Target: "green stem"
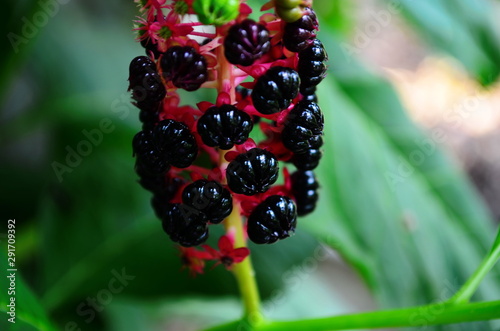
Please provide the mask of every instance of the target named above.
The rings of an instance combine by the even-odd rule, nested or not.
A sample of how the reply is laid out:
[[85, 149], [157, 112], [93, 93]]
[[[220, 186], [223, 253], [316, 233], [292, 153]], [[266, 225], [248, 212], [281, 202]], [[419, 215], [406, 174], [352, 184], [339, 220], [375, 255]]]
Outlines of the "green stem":
[[[257, 325], [264, 320], [260, 311], [260, 298], [250, 255], [245, 260], [233, 266], [232, 271], [236, 278], [243, 302], [244, 310], [243, 321], [249, 325]], [[218, 86], [219, 92], [223, 91], [225, 86], [230, 86], [229, 95], [231, 104], [235, 103], [235, 87], [233, 73], [233, 67], [226, 59], [224, 53], [224, 47], [221, 45], [217, 50], [218, 66]], [[226, 232], [234, 234], [234, 244], [236, 248], [242, 247], [246, 247], [246, 238], [244, 233], [243, 224], [240, 214], [239, 202], [233, 201], [233, 211], [224, 222]], [[224, 156], [226, 151], [220, 150], [220, 166], [221, 170], [225, 169], [227, 166]], [[222, 32], [218, 30], [218, 35], [222, 35]]]
[[498, 233], [497, 238], [493, 247], [488, 255], [481, 263], [474, 273], [467, 281], [459, 290], [448, 302], [455, 304], [461, 304], [469, 302], [470, 299], [474, 293], [475, 293], [481, 282], [487, 274], [493, 267], [500, 258], [500, 228]]
[[[251, 328], [239, 328], [243, 330], [262, 331], [300, 331], [304, 330], [313, 331], [364, 329], [407, 327], [425, 327], [433, 325], [438, 325], [496, 319], [500, 319], [500, 301], [493, 301], [489, 302], [484, 302], [459, 305], [455, 305], [447, 303], [441, 303], [402, 309], [380, 311], [337, 316], [324, 318], [293, 321], [280, 321], [270, 322]], [[240, 325], [244, 325], [242, 321], [234, 322], [209, 329], [209, 331], [221, 331], [238, 330]]]
[[[236, 278], [243, 301], [244, 311], [244, 319], [251, 325], [257, 325], [263, 320], [262, 315], [260, 312], [260, 298], [250, 255], [240, 263], [234, 265], [232, 271]], [[237, 203], [235, 203], [231, 214], [225, 221], [226, 231], [234, 233], [235, 247], [246, 247], [243, 225], [240, 215]]]

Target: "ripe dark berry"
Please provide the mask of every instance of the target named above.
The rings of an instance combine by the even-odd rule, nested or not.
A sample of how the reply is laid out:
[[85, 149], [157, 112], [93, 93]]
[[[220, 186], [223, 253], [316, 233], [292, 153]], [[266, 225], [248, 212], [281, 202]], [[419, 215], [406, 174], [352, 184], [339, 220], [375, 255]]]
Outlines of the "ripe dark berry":
[[300, 170], [293, 173], [291, 177], [292, 185], [292, 192], [295, 198], [297, 208], [297, 212], [299, 216], [303, 216], [309, 214], [315, 209], [318, 198], [317, 190], [319, 186], [318, 182], [317, 182], [313, 171], [300, 171]]
[[325, 77], [327, 68], [326, 63], [328, 57], [323, 45], [319, 39], [314, 39], [311, 45], [304, 50], [300, 51], [299, 54], [298, 71], [301, 81], [301, 92], [305, 88], [318, 85]]
[[250, 240], [258, 244], [269, 244], [288, 237], [294, 232], [297, 220], [297, 212], [295, 204], [289, 197], [277, 195], [274, 195], [269, 197], [256, 207], [249, 217], [248, 220], [247, 232]]
[[297, 103], [287, 116], [282, 135], [283, 144], [290, 150], [296, 153], [304, 152], [312, 148], [320, 148], [323, 142], [322, 138], [324, 119], [320, 107], [315, 103], [307, 100], [303, 100]]
[[198, 153], [198, 149], [196, 141], [189, 129], [184, 123], [168, 119], [159, 122], [153, 131], [153, 142], [156, 148], [163, 153], [170, 164], [179, 168], [184, 168], [190, 166], [194, 161]]
[[202, 212], [206, 215], [208, 220], [212, 223], [219, 223], [227, 217], [232, 212], [232, 198], [230, 192], [215, 181], [210, 181], [203, 179], [194, 182], [184, 188], [182, 196], [183, 203], [188, 206], [192, 207]]
[[135, 77], [144, 75], [146, 73], [156, 72], [156, 66], [155, 64], [149, 57], [145, 56], [138, 56], [132, 60], [129, 66], [129, 80], [133, 80]]
[[156, 70], [156, 66], [152, 60], [145, 56], [139, 56], [132, 60], [129, 67], [129, 86], [128, 90], [132, 90], [132, 97], [137, 103], [136, 105], [142, 110], [150, 110], [158, 107], [159, 102], [166, 96], [166, 90]]
[[250, 116], [243, 111], [239, 110], [234, 105], [223, 105], [220, 107], [211, 107], [202, 115], [198, 121], [197, 126], [198, 132], [206, 145], [213, 147], [219, 147], [220, 149], [227, 150], [232, 148], [236, 144], [238, 145], [244, 143], [248, 138], [249, 134], [253, 127], [253, 124]]
[[288, 108], [292, 100], [297, 96], [300, 83], [300, 79], [298, 73], [294, 70], [289, 68], [278, 66], [270, 68], [265, 74], [258, 78], [251, 95], [254, 107], [262, 114], [271, 114], [276, 113], [284, 109]]
[[239, 155], [232, 161], [229, 164], [226, 171], [226, 175], [229, 187], [233, 192], [246, 195], [253, 195], [266, 192], [269, 187], [277, 181], [279, 166], [278, 161], [272, 153], [263, 149], [257, 148], [253, 148], [247, 152]]
[[199, 245], [208, 239], [208, 228], [206, 215], [195, 209], [182, 204], [167, 204], [162, 215], [162, 222], [163, 230], [169, 235], [171, 240], [177, 242], [181, 245], [187, 247]]
[[292, 162], [298, 170], [312, 170], [317, 167], [322, 156], [321, 150], [317, 149], [308, 149], [307, 151], [300, 153], [295, 153], [292, 158]]
[[149, 53], [153, 53], [154, 57], [157, 58], [162, 54], [158, 49], [157, 44], [153, 44], [151, 40], [152, 39], [148, 37], [146, 38], [141, 39], [140, 43], [143, 48], [145, 48], [146, 54], [149, 55], [151, 54]]
[[150, 104], [150, 108], [141, 109], [139, 113], [139, 119], [143, 124], [143, 131], [148, 131], [152, 130], [159, 120], [158, 118], [159, 116], [159, 109], [160, 103]]
[[147, 173], [151, 175], [156, 175], [163, 174], [169, 170], [169, 164], [162, 153], [156, 149], [153, 143], [152, 138], [149, 132], [141, 131], [134, 136], [133, 141], [133, 152], [137, 159], [136, 164], [136, 171], [138, 172]]
[[291, 23], [286, 23], [284, 28], [283, 41], [285, 47], [289, 50], [293, 52], [298, 52], [307, 48], [312, 42], [316, 38], [316, 34], [315, 30], [317, 30], [319, 25], [317, 19], [315, 12], [310, 8], [305, 8], [303, 16], [296, 21]]
[[246, 19], [239, 24], [235, 24], [230, 28], [224, 41], [224, 53], [226, 58], [230, 63], [244, 66], [248, 66], [253, 64], [255, 60], [261, 58], [264, 54], [268, 52], [271, 46], [268, 30], [262, 25], [250, 19]]
[[173, 46], [168, 49], [166, 53], [162, 56], [161, 63], [161, 67], [163, 71], [163, 77], [167, 80], [172, 82], [174, 86], [190, 91], [197, 90], [208, 78], [207, 64], [205, 58], [192, 47], [188, 46]]

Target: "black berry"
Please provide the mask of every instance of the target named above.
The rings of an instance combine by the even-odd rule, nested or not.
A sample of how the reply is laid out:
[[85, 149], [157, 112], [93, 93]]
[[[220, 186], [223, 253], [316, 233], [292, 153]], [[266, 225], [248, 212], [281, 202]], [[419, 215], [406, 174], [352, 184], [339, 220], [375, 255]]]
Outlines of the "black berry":
[[275, 183], [278, 177], [279, 164], [277, 159], [271, 152], [258, 148], [253, 148], [247, 152], [239, 155], [232, 161], [229, 164], [226, 171], [226, 175], [229, 187], [233, 192], [246, 195], [254, 195], [258, 193], [264, 193], [271, 185]]
[[170, 236], [171, 240], [177, 242], [181, 245], [187, 247], [199, 245], [205, 241], [208, 237], [207, 217], [201, 212], [191, 207], [189, 207], [183, 204], [167, 204], [163, 212], [162, 221], [163, 230]]
[[133, 152], [137, 159], [136, 164], [136, 171], [139, 172], [139, 171], [145, 174], [156, 175], [164, 174], [165, 172], [169, 170], [169, 163], [161, 152], [156, 149], [153, 143], [152, 137], [149, 132], [141, 131], [134, 136], [133, 141]]
[[172, 82], [174, 86], [190, 91], [197, 90], [208, 78], [207, 64], [205, 58], [192, 47], [188, 46], [173, 46], [168, 49], [166, 53], [162, 56], [161, 63], [161, 67], [163, 71], [163, 77], [167, 80]]
[[230, 63], [244, 66], [248, 66], [253, 64], [255, 60], [261, 58], [264, 54], [268, 52], [271, 47], [268, 30], [262, 25], [250, 19], [246, 19], [239, 24], [235, 24], [230, 28], [224, 41], [224, 52], [225, 56]]
[[317, 30], [319, 25], [317, 19], [315, 12], [310, 8], [305, 8], [303, 16], [296, 21], [291, 23], [286, 23], [284, 28], [283, 41], [285, 47], [289, 50], [293, 52], [298, 52], [307, 48], [313, 41], [316, 37], [316, 33], [315, 30]]
[[300, 170], [311, 170], [315, 169], [318, 165], [322, 156], [321, 150], [312, 148], [314, 149], [309, 149], [301, 153], [294, 153], [294, 154], [291, 160], [294, 165]]
[[296, 153], [302, 153], [310, 149], [316, 149], [322, 146], [322, 138], [324, 119], [320, 107], [314, 102], [302, 100], [291, 110], [286, 119], [282, 135], [283, 144], [290, 150]]
[[152, 60], [145, 56], [139, 56], [132, 60], [129, 67], [129, 90], [132, 90], [132, 98], [136, 101], [136, 105], [142, 110], [153, 111], [158, 108], [158, 104], [166, 96], [166, 90], [156, 69], [156, 66]]
[[269, 244], [288, 237], [294, 232], [297, 220], [297, 211], [293, 200], [286, 196], [274, 195], [269, 197], [256, 207], [249, 217], [248, 220], [247, 232], [250, 240], [258, 244]]
[[253, 124], [250, 116], [243, 111], [239, 110], [234, 105], [223, 105], [220, 107], [211, 107], [202, 115], [198, 121], [197, 126], [198, 132], [206, 145], [213, 147], [219, 147], [220, 149], [227, 150], [232, 148], [236, 144], [238, 145], [244, 143], [248, 138], [249, 134], [253, 127]]
[[190, 166], [194, 161], [198, 152], [197, 144], [195, 138], [188, 128], [184, 123], [168, 119], [159, 122], [153, 131], [153, 142], [156, 148], [163, 153], [170, 164], [179, 168], [184, 168]]
[[294, 70], [289, 68], [278, 66], [270, 68], [265, 74], [258, 78], [251, 95], [254, 107], [262, 114], [271, 114], [276, 113], [284, 109], [288, 108], [292, 100], [297, 96], [300, 83], [300, 79], [298, 73]]
[[150, 55], [151, 52], [153, 54], [155, 58], [157, 58], [162, 54], [158, 49], [157, 44], [153, 44], [150, 37], [146, 37], [146, 38], [141, 39], [140, 43], [143, 48], [145, 48], [146, 54], [149, 55]]
[[292, 192], [295, 198], [297, 208], [297, 212], [299, 216], [303, 216], [309, 214], [315, 209], [318, 198], [317, 190], [319, 186], [318, 182], [317, 182], [313, 171], [300, 171], [300, 170], [293, 173], [291, 177], [292, 185]]
[[184, 188], [182, 196], [183, 203], [188, 206], [192, 207], [202, 212], [206, 215], [208, 220], [212, 223], [219, 223], [227, 217], [232, 212], [232, 198], [230, 192], [215, 181], [210, 181], [203, 179], [194, 182]]
[[326, 62], [328, 57], [323, 45], [319, 39], [314, 39], [311, 45], [305, 49], [299, 52], [298, 73], [301, 80], [301, 94], [303, 89], [317, 85], [325, 78], [327, 69]]

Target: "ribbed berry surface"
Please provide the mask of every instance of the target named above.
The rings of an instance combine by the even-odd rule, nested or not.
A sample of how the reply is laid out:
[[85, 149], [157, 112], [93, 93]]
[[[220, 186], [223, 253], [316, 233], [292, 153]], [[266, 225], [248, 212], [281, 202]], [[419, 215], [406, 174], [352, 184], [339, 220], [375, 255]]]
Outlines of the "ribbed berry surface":
[[226, 58], [230, 63], [244, 66], [248, 66], [253, 64], [255, 60], [261, 58], [264, 54], [268, 52], [271, 46], [268, 30], [262, 25], [250, 19], [246, 19], [238, 24], [234, 24], [229, 30], [224, 40], [224, 53]]
[[227, 217], [232, 212], [232, 198], [230, 192], [215, 181], [210, 181], [203, 179], [194, 182], [185, 187], [183, 191], [182, 198], [184, 204], [194, 208], [202, 212], [206, 215], [209, 222], [214, 223], [219, 223]]
[[316, 38], [316, 34], [315, 30], [317, 30], [319, 25], [317, 19], [315, 12], [310, 8], [305, 8], [303, 16], [295, 22], [285, 24], [283, 39], [284, 46], [289, 50], [293, 52], [298, 52], [307, 48], [312, 42]]
[[328, 57], [323, 45], [319, 39], [314, 39], [311, 45], [305, 49], [299, 52], [298, 72], [301, 80], [301, 90], [309, 87], [318, 85], [325, 77], [327, 68], [326, 63]]
[[166, 159], [163, 153], [156, 148], [153, 142], [153, 139], [150, 133], [148, 132], [141, 131], [134, 136], [133, 141], [133, 152], [137, 159], [136, 164], [136, 168], [140, 169], [142, 172], [147, 173], [151, 175], [156, 175], [165, 173], [169, 168], [169, 163]]
[[257, 206], [248, 218], [247, 231], [250, 240], [258, 244], [269, 244], [288, 237], [294, 232], [297, 220], [297, 210], [293, 200], [286, 196], [272, 195]]
[[161, 66], [165, 80], [172, 81], [173, 85], [179, 88], [182, 88], [188, 91], [193, 91], [198, 89], [208, 78], [207, 64], [205, 58], [192, 47], [188, 46], [173, 46], [168, 49], [166, 53], [162, 56], [161, 62]]
[[322, 154], [321, 150], [316, 148], [312, 148], [300, 153], [294, 153], [294, 154], [291, 160], [294, 165], [300, 170], [312, 170], [316, 168], [319, 164]]
[[229, 188], [236, 193], [247, 195], [253, 195], [266, 192], [271, 185], [275, 183], [278, 177], [279, 164], [277, 159], [271, 152], [258, 148], [253, 148], [247, 152], [239, 155], [233, 160], [229, 164], [226, 171], [226, 175]]
[[132, 91], [132, 98], [137, 102], [137, 106], [142, 110], [150, 111], [154, 111], [155, 105], [164, 98], [166, 94], [166, 90], [156, 69], [156, 66], [152, 60], [145, 56], [139, 56], [132, 60], [129, 67], [129, 87], [128, 89]]
[[300, 171], [300, 170], [293, 173], [291, 177], [292, 185], [292, 192], [295, 198], [297, 208], [297, 212], [299, 216], [303, 216], [309, 214], [315, 209], [318, 198], [317, 190], [319, 186], [313, 171]]
[[194, 161], [198, 152], [197, 144], [195, 138], [188, 128], [184, 123], [168, 119], [159, 122], [153, 131], [153, 142], [156, 148], [163, 153], [170, 164], [179, 168], [184, 168], [190, 166]]
[[233, 105], [223, 105], [220, 107], [211, 107], [202, 115], [198, 121], [197, 126], [198, 132], [206, 145], [219, 148], [225, 150], [231, 149], [235, 144], [238, 145], [244, 143], [248, 138], [249, 134], [253, 127], [252, 119], [248, 114], [243, 111], [239, 110]]
[[283, 145], [293, 152], [299, 153], [307, 151], [308, 149], [321, 147], [323, 142], [322, 138], [324, 119], [320, 108], [316, 103], [306, 100], [302, 100], [291, 110], [287, 117], [282, 134]]
[[165, 207], [164, 214], [162, 218], [162, 222], [163, 230], [169, 235], [171, 240], [177, 242], [181, 245], [187, 247], [199, 245], [208, 239], [208, 233], [207, 218], [205, 214], [191, 207], [181, 204], [169, 204]]
[[297, 96], [300, 83], [300, 79], [298, 73], [292, 69], [280, 66], [276, 66], [270, 68], [265, 74], [258, 78], [251, 95], [254, 107], [262, 114], [273, 114], [289, 107], [292, 100]]

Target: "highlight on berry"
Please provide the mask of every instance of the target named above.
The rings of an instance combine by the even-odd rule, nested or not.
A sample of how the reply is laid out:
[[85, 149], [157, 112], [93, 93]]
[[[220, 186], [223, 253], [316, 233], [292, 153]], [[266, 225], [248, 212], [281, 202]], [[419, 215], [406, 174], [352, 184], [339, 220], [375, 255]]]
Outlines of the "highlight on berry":
[[[248, 258], [247, 240], [260, 244], [272, 244], [292, 236], [301, 223], [298, 217], [313, 213], [321, 191], [314, 170], [321, 162], [322, 153], [324, 118], [316, 96], [316, 87], [326, 76], [328, 56], [317, 34], [320, 26], [310, 0], [273, 0], [262, 6], [260, 18], [249, 18], [253, 10], [244, 0], [159, 0], [137, 1], [140, 9], [134, 30], [145, 52], [130, 61], [128, 87], [142, 126], [132, 139], [132, 154], [135, 158], [135, 170], [140, 186], [151, 193], [151, 207], [168, 238], [178, 245], [183, 263], [194, 274], [203, 273], [206, 263], [220, 264], [229, 269]], [[205, 89], [215, 89], [215, 98], [194, 104], [191, 95]]]

